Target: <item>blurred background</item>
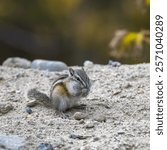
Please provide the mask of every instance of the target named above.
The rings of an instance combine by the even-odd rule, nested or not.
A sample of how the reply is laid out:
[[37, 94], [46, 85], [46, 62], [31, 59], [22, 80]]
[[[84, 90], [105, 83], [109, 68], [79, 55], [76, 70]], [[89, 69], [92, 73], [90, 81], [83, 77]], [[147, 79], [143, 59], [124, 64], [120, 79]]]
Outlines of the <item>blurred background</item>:
[[86, 60], [92, 60], [94, 63], [107, 64], [109, 59], [116, 60], [125, 63], [132, 64], [145, 62], [149, 62], [149, 57], [150, 45], [149, 41], [150, 15], [150, 0], [93, 0], [19, 0], [15, 1], [11, 0], [0, 0], [0, 63], [2, 63], [6, 58], [15, 56], [22, 57], [32, 60], [38, 58], [42, 59], [57, 60], [63, 61], [69, 65], [81, 65]]

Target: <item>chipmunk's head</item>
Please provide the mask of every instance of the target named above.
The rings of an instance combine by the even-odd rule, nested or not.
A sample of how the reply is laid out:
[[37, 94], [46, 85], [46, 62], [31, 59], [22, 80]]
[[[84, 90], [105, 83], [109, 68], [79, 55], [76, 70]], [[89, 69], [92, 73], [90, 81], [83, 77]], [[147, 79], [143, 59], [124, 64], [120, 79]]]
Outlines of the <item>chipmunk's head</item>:
[[87, 96], [90, 90], [91, 85], [90, 80], [88, 76], [83, 68], [81, 69], [75, 69], [75, 70], [71, 68], [69, 68], [70, 77], [72, 78], [75, 83], [74, 88], [78, 90], [80, 90], [80, 95], [83, 96]]

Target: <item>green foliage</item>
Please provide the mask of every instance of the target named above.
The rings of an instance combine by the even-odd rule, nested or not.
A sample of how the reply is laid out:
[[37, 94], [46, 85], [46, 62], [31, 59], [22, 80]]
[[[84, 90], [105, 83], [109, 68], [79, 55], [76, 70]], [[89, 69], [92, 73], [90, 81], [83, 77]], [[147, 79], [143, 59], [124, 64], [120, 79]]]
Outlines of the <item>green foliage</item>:
[[[149, 55], [150, 43], [150, 39], [149, 35], [150, 35], [149, 31], [149, 27], [145, 26], [141, 26], [140, 28], [135, 31], [132, 27], [129, 32], [127, 29], [123, 30], [117, 30], [111, 41], [109, 46], [110, 46], [111, 49], [110, 56], [118, 59], [123, 60], [128, 63], [130, 62], [137, 63], [145, 61], [149, 61]], [[150, 1], [148, 0], [137, 0], [135, 1], [139, 3], [138, 8], [143, 8], [139, 10], [139, 15], [137, 15], [136, 20], [136, 21], [141, 19], [141, 20], [145, 18], [146, 20], [145, 16], [148, 16], [149, 18], [149, 12], [146, 12], [147, 8], [149, 8], [150, 4]], [[146, 30], [143, 30], [144, 29]]]
[[150, 0], [145, 0], [146, 5], [149, 6], [150, 6]]
[[142, 56], [146, 55], [149, 51], [149, 48], [150, 40], [149, 36], [150, 34], [148, 30], [143, 30], [139, 32], [129, 32], [125, 30], [118, 30], [115, 34], [115, 35], [111, 42], [110, 41], [110, 46], [112, 50], [110, 54], [116, 58], [121, 59], [123, 58], [128, 60], [134, 60], [140, 62], [142, 59], [144, 62], [145, 57]]

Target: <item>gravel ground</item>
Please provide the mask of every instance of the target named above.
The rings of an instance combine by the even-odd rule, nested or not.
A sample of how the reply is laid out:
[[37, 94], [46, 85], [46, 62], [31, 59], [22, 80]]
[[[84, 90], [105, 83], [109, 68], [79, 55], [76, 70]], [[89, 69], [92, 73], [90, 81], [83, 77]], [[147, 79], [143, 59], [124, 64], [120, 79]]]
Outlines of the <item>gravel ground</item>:
[[86, 72], [93, 82], [90, 93], [87, 97], [82, 99], [80, 102], [87, 105], [85, 109], [71, 109], [63, 114], [50, 108], [38, 105], [30, 109], [26, 108], [26, 104], [29, 100], [26, 96], [27, 90], [35, 87], [47, 94], [49, 93], [51, 83], [63, 72], [56, 73], [44, 71], [40, 71], [31, 69], [9, 68], [0, 66], [0, 135], [16, 135], [25, 139], [25, 145], [23, 149], [30, 150], [36, 149], [42, 143], [46, 143], [51, 144], [54, 149], [71, 150], [149, 150], [149, 138], [150, 134], [149, 121], [149, 82], [150, 78], [149, 71], [149, 64], [138, 64], [136, 65], [122, 65], [119, 67], [113, 67], [109, 65], [92, 65], [85, 67]]

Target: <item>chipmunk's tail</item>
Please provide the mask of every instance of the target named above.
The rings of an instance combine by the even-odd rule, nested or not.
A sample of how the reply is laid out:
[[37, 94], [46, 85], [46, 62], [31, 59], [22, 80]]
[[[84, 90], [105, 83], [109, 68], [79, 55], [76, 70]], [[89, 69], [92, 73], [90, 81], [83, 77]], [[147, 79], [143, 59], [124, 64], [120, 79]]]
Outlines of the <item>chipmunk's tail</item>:
[[37, 105], [37, 103], [42, 104], [46, 106], [50, 106], [51, 103], [49, 102], [51, 101], [49, 97], [44, 93], [41, 92], [34, 88], [32, 89], [30, 89], [27, 94], [28, 99], [33, 100], [35, 100], [33, 104], [32, 105], [34, 104], [35, 106], [35, 102]]

